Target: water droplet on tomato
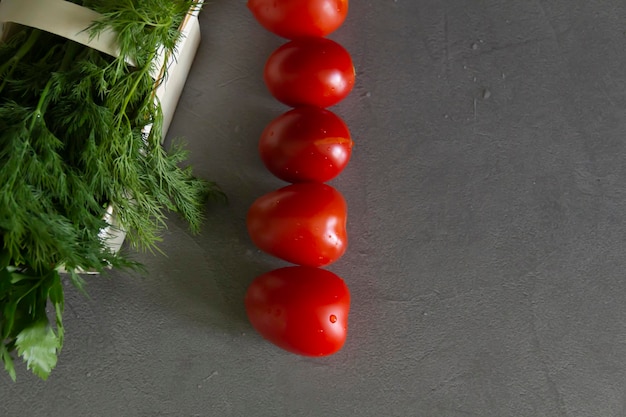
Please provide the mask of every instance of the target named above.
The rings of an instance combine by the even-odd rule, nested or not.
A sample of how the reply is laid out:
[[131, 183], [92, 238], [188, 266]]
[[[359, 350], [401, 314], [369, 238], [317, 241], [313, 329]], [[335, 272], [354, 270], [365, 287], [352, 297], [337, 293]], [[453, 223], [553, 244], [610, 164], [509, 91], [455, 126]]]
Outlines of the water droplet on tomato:
[[330, 322], [333, 323], [337, 322], [337, 317], [334, 315], [330, 315]]

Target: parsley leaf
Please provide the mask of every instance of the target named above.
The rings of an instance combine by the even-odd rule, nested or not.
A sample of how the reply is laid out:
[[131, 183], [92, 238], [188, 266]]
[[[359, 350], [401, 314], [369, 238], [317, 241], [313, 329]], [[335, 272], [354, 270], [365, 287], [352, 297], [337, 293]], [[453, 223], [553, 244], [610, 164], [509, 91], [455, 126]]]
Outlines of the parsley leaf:
[[16, 381], [16, 374], [14, 365], [13, 360], [9, 352], [4, 344], [0, 343], [0, 358], [2, 359], [6, 371], [14, 382]]
[[[27, 368], [42, 379], [46, 380], [57, 363], [57, 350], [60, 345], [57, 337], [47, 321], [42, 320], [21, 331], [16, 338], [16, 346], [19, 355], [23, 357], [27, 364]], [[5, 367], [7, 362], [5, 360]]]

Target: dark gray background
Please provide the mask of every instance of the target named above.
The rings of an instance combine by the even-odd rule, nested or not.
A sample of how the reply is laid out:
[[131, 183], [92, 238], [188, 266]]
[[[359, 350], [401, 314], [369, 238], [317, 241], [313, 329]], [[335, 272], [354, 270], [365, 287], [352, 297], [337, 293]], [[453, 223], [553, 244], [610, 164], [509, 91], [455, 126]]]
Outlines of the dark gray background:
[[0, 376], [0, 413], [1, 417], [146, 416], [248, 416], [601, 417], [626, 416], [626, 224], [625, 160], [626, 4], [623, 0], [401, 0], [351, 1], [348, 21], [332, 36], [352, 53], [359, 79], [350, 97], [332, 109], [347, 121], [356, 143], [350, 166], [332, 184], [344, 193], [349, 205], [349, 250], [343, 258], [329, 268], [346, 279], [353, 296], [348, 343], [339, 354], [325, 359], [303, 358], [281, 351], [260, 338], [247, 323], [241, 300], [247, 285], [256, 275], [285, 264], [257, 251], [246, 236], [245, 211], [257, 196], [283, 185], [263, 168], [256, 153], [256, 141], [265, 124], [287, 109], [272, 99], [261, 82], [265, 58], [284, 41], [258, 27], [242, 0], [215, 0], [200, 14], [203, 40], [170, 133], [187, 138], [197, 175], [218, 181], [230, 197], [230, 205], [210, 207], [201, 235], [190, 236], [182, 222], [172, 217], [162, 247], [169, 257], [138, 254], [149, 270], [148, 276], [120, 273], [89, 279], [89, 300], [69, 290], [66, 316], [67, 340], [58, 367], [46, 383], [21, 370], [17, 385]]

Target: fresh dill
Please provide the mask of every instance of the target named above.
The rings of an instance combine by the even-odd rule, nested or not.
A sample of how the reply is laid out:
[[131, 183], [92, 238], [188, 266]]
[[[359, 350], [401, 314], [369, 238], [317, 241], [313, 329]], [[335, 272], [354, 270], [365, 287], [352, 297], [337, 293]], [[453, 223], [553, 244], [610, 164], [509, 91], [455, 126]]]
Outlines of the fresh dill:
[[[195, 177], [189, 167], [182, 168], [186, 155], [183, 146], [173, 146], [168, 152], [161, 147], [163, 111], [153, 92], [161, 79], [154, 80], [154, 74], [166, 74], [166, 68], [154, 68], [157, 54], [174, 55], [181, 34], [178, 29], [190, 10], [200, 6], [196, 0], [73, 0], [102, 14], [102, 18], [88, 29], [93, 37], [105, 29], [116, 32], [120, 55], [113, 57], [49, 33], [22, 26], [0, 46], [0, 354], [9, 375], [15, 380], [14, 358], [16, 353], [36, 375], [46, 380], [54, 366], [63, 343], [63, 285], [58, 269], [63, 266], [74, 285], [82, 290], [84, 282], [78, 272], [88, 270], [103, 272], [107, 267], [134, 268], [141, 266], [108, 248], [101, 231], [108, 226], [104, 212], [111, 204], [132, 247], [158, 251], [159, 233], [165, 225], [167, 212], [177, 212], [188, 222], [192, 231], [198, 232], [207, 197], [223, 196], [215, 184]], [[46, 308], [49, 304], [54, 308], [55, 326], [50, 325]]]

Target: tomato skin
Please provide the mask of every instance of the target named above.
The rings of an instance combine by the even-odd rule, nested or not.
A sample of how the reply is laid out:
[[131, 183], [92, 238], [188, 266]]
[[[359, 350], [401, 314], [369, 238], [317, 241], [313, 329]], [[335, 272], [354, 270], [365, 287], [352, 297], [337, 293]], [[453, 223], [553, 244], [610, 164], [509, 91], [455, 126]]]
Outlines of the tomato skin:
[[351, 57], [347, 50], [337, 43], [329, 39], [323, 38], [301, 38], [283, 44], [270, 55], [264, 67], [264, 81], [270, 93], [279, 101], [291, 107], [310, 105], [324, 108], [337, 104], [347, 96], [353, 89], [355, 80], [355, 71]]
[[326, 356], [337, 352], [343, 347], [347, 334], [350, 299], [350, 293], [344, 281], [334, 273], [323, 269], [299, 266], [292, 266], [274, 270], [259, 276], [250, 284], [245, 296], [245, 306], [249, 320], [257, 332], [277, 346], [292, 353], [307, 356]]
[[348, 0], [248, 0], [247, 6], [259, 23], [267, 30], [279, 36], [289, 39], [310, 36], [323, 37], [333, 32], [343, 24], [348, 12]]
[[264, 252], [294, 264], [316, 267], [325, 266], [334, 262], [345, 253], [347, 246], [346, 222], [347, 218], [347, 205], [341, 193], [329, 185], [320, 183], [297, 183], [276, 190], [259, 197], [251, 206], [247, 215], [247, 229], [253, 243]]
[[349, 130], [344, 121], [332, 112], [322, 108], [306, 106], [293, 109], [281, 115], [270, 122], [261, 135], [259, 142], [259, 154], [267, 169], [278, 178], [291, 183], [302, 182], [326, 182], [336, 177], [348, 164], [351, 154], [353, 143]]

